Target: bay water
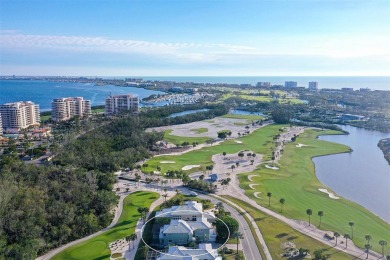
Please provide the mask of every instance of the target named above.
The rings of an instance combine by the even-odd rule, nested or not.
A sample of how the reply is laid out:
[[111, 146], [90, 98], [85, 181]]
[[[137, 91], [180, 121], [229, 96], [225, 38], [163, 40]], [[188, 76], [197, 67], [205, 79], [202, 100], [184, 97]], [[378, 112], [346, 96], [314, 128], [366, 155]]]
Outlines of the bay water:
[[332, 135], [322, 136], [318, 139], [344, 144], [354, 149], [351, 153], [346, 153], [317, 157], [313, 159], [315, 165], [317, 178], [325, 185], [329, 187], [339, 195], [363, 206], [389, 223], [390, 223], [390, 166], [383, 156], [383, 153], [377, 145], [379, 140], [385, 138], [390, 137], [390, 134], [367, 130], [350, 126], [341, 126], [343, 130], [349, 131], [349, 135]]

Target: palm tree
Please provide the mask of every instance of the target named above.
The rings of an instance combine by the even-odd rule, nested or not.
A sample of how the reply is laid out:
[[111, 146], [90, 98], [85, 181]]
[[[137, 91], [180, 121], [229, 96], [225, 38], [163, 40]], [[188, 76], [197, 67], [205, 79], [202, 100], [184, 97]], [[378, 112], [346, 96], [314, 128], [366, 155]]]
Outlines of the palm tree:
[[365, 246], [366, 252], [367, 254], [366, 259], [368, 259], [369, 250], [373, 247], [369, 244], [366, 244]]
[[176, 195], [180, 194], [180, 190], [179, 189], [175, 189]]
[[235, 168], [235, 165], [231, 165], [232, 173]]
[[236, 238], [237, 250], [237, 255], [238, 253], [238, 245], [239, 239], [243, 239], [244, 238], [242, 233], [237, 231], [238, 232], [235, 232], [233, 236]]
[[380, 246], [381, 244], [382, 248], [382, 256], [384, 256], [384, 246], [388, 245], [387, 244], [387, 241], [383, 240], [380, 240], [379, 243]]
[[324, 212], [323, 211], [320, 211], [319, 210], [318, 215], [320, 218], [319, 228], [320, 228], [322, 219], [322, 217], [324, 214]]
[[166, 193], [161, 196], [165, 198], [164, 199], [165, 203], [168, 195]]
[[[127, 242], [130, 242], [131, 239], [130, 240], [130, 236], [126, 236], [125, 239]], [[130, 243], [129, 244], [129, 251], [130, 249]]]
[[310, 217], [312, 214], [312, 210], [311, 209], [307, 209], [306, 212], [307, 216], [308, 214], [309, 220], [309, 227], [311, 225], [310, 218]]
[[285, 200], [286, 199], [282, 198], [278, 201], [281, 203], [281, 213], [283, 213], [283, 206], [285, 202]]
[[138, 183], [138, 186], [139, 188], [141, 176], [137, 173], [135, 174], [135, 178]]
[[224, 157], [225, 158], [227, 153], [225, 152], [222, 153]]
[[270, 201], [272, 194], [271, 192], [267, 192], [267, 196], [269, 199], [269, 208], [270, 206]]
[[355, 222], [351, 221], [350, 220], [349, 225], [351, 228], [351, 240], [353, 240], [353, 231], [354, 223]]
[[134, 242], [138, 237], [136, 233], [132, 233], [134, 234], [131, 234], [129, 238], [133, 243], [133, 250], [134, 248]]
[[338, 232], [334, 232], [334, 236], [336, 239], [336, 246], [337, 244], [337, 240], [339, 236], [340, 238], [340, 234]]
[[346, 241], [346, 249], [347, 247], [348, 238], [349, 240], [351, 238], [349, 234], [344, 234], [343, 238], [344, 237]]
[[368, 244], [370, 244], [370, 240], [372, 239], [372, 236], [368, 234], [366, 236], [365, 234], [365, 239], [366, 239]]

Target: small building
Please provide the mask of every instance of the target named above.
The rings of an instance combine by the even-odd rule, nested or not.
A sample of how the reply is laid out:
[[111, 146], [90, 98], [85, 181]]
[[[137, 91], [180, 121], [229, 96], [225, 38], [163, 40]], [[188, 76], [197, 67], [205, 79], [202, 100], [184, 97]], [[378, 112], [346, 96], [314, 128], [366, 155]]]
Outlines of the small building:
[[219, 180], [219, 178], [218, 174], [214, 173], [210, 175], [210, 180], [213, 182], [215, 182]]
[[203, 260], [222, 260], [222, 259], [218, 254], [217, 250], [212, 248], [212, 244], [206, 243], [208, 244], [199, 244], [198, 249], [187, 248], [180, 246], [170, 246], [167, 253], [161, 255], [156, 259], [159, 260], [198, 260], [202, 259]]
[[193, 231], [192, 229], [186, 221], [180, 220], [171, 220], [170, 224], [168, 225], [164, 225], [164, 226], [160, 228], [159, 239], [160, 245], [165, 245], [163, 246], [172, 245], [185, 245], [196, 240], [193, 236]]
[[198, 218], [197, 221], [192, 221], [176, 220], [172, 219], [169, 224], [164, 226], [160, 228], [159, 241], [161, 246], [176, 245], [185, 245], [193, 241], [208, 242], [215, 242], [217, 234], [210, 223], [204, 218]]

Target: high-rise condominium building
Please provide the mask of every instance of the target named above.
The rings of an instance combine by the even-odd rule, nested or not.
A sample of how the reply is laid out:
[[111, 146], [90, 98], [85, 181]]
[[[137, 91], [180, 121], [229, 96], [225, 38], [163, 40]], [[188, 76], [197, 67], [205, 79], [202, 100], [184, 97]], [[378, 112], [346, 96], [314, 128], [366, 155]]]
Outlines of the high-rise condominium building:
[[297, 86], [297, 82], [291, 81], [286, 81], [285, 83], [285, 87], [292, 88], [298, 87]]
[[139, 99], [138, 97], [131, 94], [123, 94], [125, 95], [108, 96], [105, 101], [105, 110], [106, 114], [116, 114], [121, 112], [122, 111], [138, 112], [139, 110]]
[[0, 105], [0, 112], [2, 120], [2, 125], [4, 129], [10, 128], [19, 130], [27, 128], [27, 127], [40, 124], [40, 114], [39, 105], [34, 103], [30, 101], [19, 101], [21, 102], [8, 103]]
[[308, 87], [309, 90], [317, 90], [318, 88], [318, 82], [312, 81], [313, 82], [309, 82]]
[[4, 134], [3, 133], [2, 122], [1, 112], [0, 114], [0, 135]]
[[87, 116], [91, 114], [91, 100], [84, 100], [83, 97], [69, 97], [67, 98], [61, 98], [53, 99], [52, 104], [52, 120], [57, 122], [64, 121], [68, 120], [75, 116], [79, 116], [82, 117]]
[[271, 82], [257, 82], [257, 85], [255, 86], [260, 87], [271, 87]]

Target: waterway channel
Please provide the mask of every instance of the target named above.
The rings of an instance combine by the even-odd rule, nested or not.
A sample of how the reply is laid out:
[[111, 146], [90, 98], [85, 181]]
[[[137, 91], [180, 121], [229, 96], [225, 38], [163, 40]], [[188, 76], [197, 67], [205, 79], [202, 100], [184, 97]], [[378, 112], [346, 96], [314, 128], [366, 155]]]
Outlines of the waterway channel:
[[350, 153], [339, 154], [319, 157], [313, 159], [315, 164], [317, 177], [323, 184], [329, 187], [339, 195], [358, 203], [383, 219], [390, 223], [390, 166], [385, 159], [381, 150], [377, 145], [379, 140], [390, 136], [390, 135], [376, 131], [371, 131], [350, 126], [340, 126], [351, 134], [347, 135], [335, 135], [321, 136], [320, 139], [347, 145], [354, 150]]

